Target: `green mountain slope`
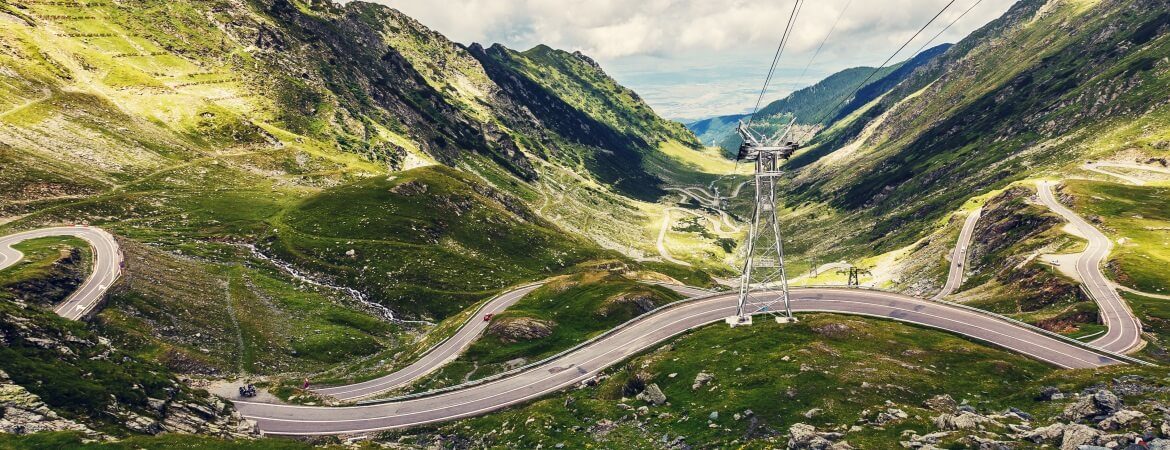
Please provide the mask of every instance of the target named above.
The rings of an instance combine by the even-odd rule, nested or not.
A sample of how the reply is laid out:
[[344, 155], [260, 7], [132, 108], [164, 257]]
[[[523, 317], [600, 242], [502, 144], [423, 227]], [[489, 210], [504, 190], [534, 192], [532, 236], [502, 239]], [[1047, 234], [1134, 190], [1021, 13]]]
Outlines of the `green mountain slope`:
[[[773, 133], [794, 120], [800, 130], [792, 136], [799, 138], [816, 128], [836, 121], [884, 94], [912, 75], [915, 70], [930, 62], [949, 48], [949, 43], [924, 51], [909, 60], [874, 72], [872, 67], [849, 68], [834, 74], [811, 86], [796, 91], [784, 98], [764, 106], [755, 115], [753, 126], [762, 132]], [[712, 118], [687, 125], [704, 142], [711, 143], [730, 151], [736, 150], [742, 141], [736, 132], [738, 121], [746, 116], [735, 115]]]
[[[53, 224], [84, 223], [103, 227], [121, 238], [127, 273], [96, 320], [102, 334], [129, 357], [149, 363], [146, 369], [208, 377], [265, 376], [298, 379], [353, 362], [373, 374], [400, 366], [429, 341], [432, 322], [457, 321], [463, 309], [511, 285], [576, 270], [578, 263], [626, 258], [610, 248], [637, 255], [654, 246], [644, 229], [664, 181], [649, 168], [692, 172], [659, 150], [695, 151], [690, 131], [657, 117], [636, 95], [615, 83], [584, 56], [549, 50], [492, 54], [459, 45], [390, 8], [370, 3], [274, 0], [144, 1], [126, 2], [0, 1], [0, 234]], [[3, 293], [48, 304], [58, 297], [31, 269], [16, 274]], [[655, 263], [655, 269], [703, 279], [706, 274]]]
[[1168, 113], [1163, 95], [1168, 81], [1163, 60], [1170, 51], [1163, 11], [1157, 6], [1114, 1], [1058, 2], [1026, 1], [1018, 3], [1002, 18], [969, 37], [862, 112], [836, 125], [818, 140], [823, 144], [809, 153], [826, 156], [843, 147], [842, 142], [851, 142], [848, 152], [821, 159], [800, 176], [791, 193], [800, 201], [822, 201], [856, 220], [875, 220], [873, 227], [851, 235], [849, 242], [886, 250], [909, 243], [934, 220], [953, 211], [974, 194], [1001, 187], [1015, 180], [1073, 163], [1077, 158], [1094, 157], [1133, 147], [1162, 154], [1150, 145], [1167, 132], [1161, 117]]

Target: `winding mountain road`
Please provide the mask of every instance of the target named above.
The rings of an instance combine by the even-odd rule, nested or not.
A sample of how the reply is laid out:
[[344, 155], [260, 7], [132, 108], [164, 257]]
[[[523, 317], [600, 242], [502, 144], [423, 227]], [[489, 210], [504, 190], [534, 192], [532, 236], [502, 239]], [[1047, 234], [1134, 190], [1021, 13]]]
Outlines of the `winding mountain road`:
[[[721, 321], [735, 312], [737, 295], [724, 292], [686, 301], [642, 317], [554, 360], [509, 377], [437, 395], [378, 404], [344, 407], [311, 407], [236, 401], [236, 406], [243, 416], [256, 421], [265, 433], [279, 435], [357, 434], [448, 421], [482, 414], [532, 400], [590, 379], [606, 368], [686, 331]], [[1122, 363], [1117, 358], [1019, 326], [993, 316], [947, 304], [876, 291], [833, 289], [795, 289], [792, 294], [794, 311], [804, 313], [816, 312], [837, 313], [882, 318], [949, 331], [977, 340], [987, 342], [1064, 368], [1090, 368]]]
[[1082, 168], [1089, 171], [1120, 179], [1134, 185], [1141, 186], [1145, 186], [1147, 181], [1121, 173], [1105, 170], [1107, 168], [1114, 168], [1139, 170], [1158, 173], [1166, 175], [1170, 175], [1170, 168], [1149, 165], [1119, 162], [1091, 162], [1083, 165]]
[[975, 228], [982, 214], [982, 208], [979, 208], [968, 214], [961, 231], [956, 246], [952, 252], [950, 268], [948, 274], [948, 278], [942, 290], [931, 299], [939, 300], [952, 294], [960, 287], [964, 279], [966, 262], [969, 254], [968, 250], [972, 240]]
[[0, 271], [19, 262], [24, 255], [12, 246], [27, 240], [40, 238], [68, 236], [79, 238], [88, 242], [93, 252], [93, 263], [92, 272], [76, 291], [53, 310], [58, 314], [70, 320], [80, 320], [86, 317], [96, 309], [108, 289], [121, 275], [122, 254], [114, 236], [100, 229], [88, 227], [57, 227], [36, 230], [0, 237]]
[[535, 283], [512, 290], [499, 295], [489, 301], [473, 314], [463, 326], [452, 336], [436, 345], [415, 362], [404, 368], [388, 375], [364, 382], [343, 386], [315, 389], [314, 392], [332, 397], [342, 401], [351, 401], [378, 395], [405, 385], [430, 373], [455, 359], [485, 331], [489, 323], [482, 318], [487, 314], [498, 314], [546, 283]]
[[1103, 321], [1109, 330], [1104, 335], [1089, 344], [1111, 352], [1126, 353], [1139, 347], [1142, 343], [1142, 326], [1128, 305], [1118, 294], [1111, 281], [1107, 279], [1100, 269], [1113, 247], [1113, 242], [1099, 230], [1057, 200], [1052, 190], [1052, 182], [1040, 181], [1036, 184], [1040, 201], [1047, 207], [1065, 219], [1082, 235], [1088, 239], [1088, 245], [1085, 251], [1077, 258], [1075, 269], [1087, 291], [1099, 305]]
[[[532, 400], [588, 380], [606, 368], [684, 332], [718, 322], [736, 311], [736, 293], [712, 293], [696, 288], [673, 286], [676, 291], [694, 298], [674, 304], [638, 318], [560, 356], [514, 375], [444, 393], [369, 405], [340, 407], [310, 407], [235, 400], [236, 407], [244, 416], [257, 421], [264, 433], [282, 435], [356, 434], [448, 421], [478, 415]], [[955, 305], [878, 291], [816, 288], [792, 290], [792, 309], [799, 313], [821, 312], [876, 317], [938, 329], [1010, 350], [1064, 368], [1091, 368], [1123, 363], [1123, 358], [1112, 353], [1132, 349], [1140, 339], [1140, 328], [1123, 313], [1107, 308], [1111, 305], [1129, 311], [1110, 288], [1116, 303], [1103, 302], [1110, 331], [1092, 344], [1108, 351], [1102, 351], [1032, 329], [993, 315]], [[116, 241], [105, 231], [84, 227], [65, 227], [37, 230], [0, 238], [0, 269], [11, 266], [24, 256], [11, 247], [24, 240], [54, 236], [76, 236], [92, 244], [95, 256], [93, 274], [56, 310], [63, 316], [76, 320], [90, 313], [120, 274], [121, 256]], [[367, 398], [413, 381], [452, 360], [486, 329], [482, 314], [501, 312], [541, 285], [537, 283], [506, 292], [487, 302], [453, 336], [439, 344], [413, 364], [388, 376], [352, 385], [321, 389], [317, 392], [345, 400]], [[1101, 275], [1097, 268], [1110, 246], [1107, 238], [1055, 201], [1047, 184], [1040, 186], [1041, 197], [1055, 211], [1075, 217], [1074, 226], [1087, 226], [1086, 235], [1099, 237], [1091, 240], [1094, 251], [1086, 252], [1082, 273]], [[1100, 280], [1091, 290], [1094, 294], [1110, 284]]]

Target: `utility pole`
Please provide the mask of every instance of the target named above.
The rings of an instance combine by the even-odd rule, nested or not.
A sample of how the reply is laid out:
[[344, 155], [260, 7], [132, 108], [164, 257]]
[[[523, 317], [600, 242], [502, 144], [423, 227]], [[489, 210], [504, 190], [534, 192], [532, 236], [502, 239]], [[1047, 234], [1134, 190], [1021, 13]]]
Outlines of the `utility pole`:
[[783, 239], [776, 209], [777, 184], [784, 174], [779, 168], [781, 161], [789, 159], [800, 146], [791, 142], [781, 144], [793, 127], [791, 123], [783, 133], [770, 137], [757, 133], [741, 122], [737, 129], [744, 141], [739, 150], [738, 161], [755, 161], [755, 206], [747, 241], [746, 256], [743, 267], [736, 315], [724, 320], [732, 327], [750, 325], [754, 314], [765, 313], [774, 315], [778, 323], [790, 323], [796, 321], [791, 312], [789, 290], [783, 246]]
[[872, 272], [866, 268], [859, 268], [855, 266], [851, 266], [846, 270], [844, 269], [837, 272], [839, 274], [848, 274], [848, 278], [847, 287], [856, 288], [860, 287], [860, 275], [868, 275]]

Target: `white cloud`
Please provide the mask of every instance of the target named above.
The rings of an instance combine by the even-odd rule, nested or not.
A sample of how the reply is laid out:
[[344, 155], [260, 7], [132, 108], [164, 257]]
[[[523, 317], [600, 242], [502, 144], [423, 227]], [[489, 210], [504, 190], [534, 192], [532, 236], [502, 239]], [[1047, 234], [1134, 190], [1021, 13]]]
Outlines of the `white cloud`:
[[[520, 50], [539, 44], [587, 53], [606, 66], [653, 57], [696, 67], [754, 54], [754, 67], [739, 67], [743, 78], [762, 77], [796, 0], [372, 0], [398, 9], [458, 42], [501, 43]], [[815, 67], [823, 74], [850, 66], [878, 64], [930, 19], [949, 0], [853, 0]], [[814, 0], [805, 3], [782, 66], [802, 69], [849, 0]], [[1015, 0], [985, 0], [938, 41], [952, 43], [1006, 11]], [[914, 50], [971, 6], [977, 0], [958, 0], [906, 53]], [[660, 110], [665, 102], [647, 94], [646, 98]], [[641, 91], [656, 88], [631, 82], [632, 87]], [[676, 111], [662, 111], [668, 115], [678, 115]], [[623, 80], [620, 69], [614, 75]]]

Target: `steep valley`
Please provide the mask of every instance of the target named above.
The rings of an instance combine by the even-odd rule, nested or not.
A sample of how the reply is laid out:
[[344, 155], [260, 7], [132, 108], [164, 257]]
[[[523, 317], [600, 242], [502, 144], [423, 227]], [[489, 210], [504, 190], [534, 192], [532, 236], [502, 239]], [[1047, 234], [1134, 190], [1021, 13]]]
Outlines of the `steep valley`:
[[[799, 323], [695, 327], [604, 364], [558, 365], [555, 358], [692, 298], [735, 289], [754, 201], [749, 166], [725, 157], [740, 144], [733, 127], [743, 116], [717, 117], [687, 126], [666, 120], [583, 52], [457, 43], [395, 9], [373, 3], [318, 0], [0, 0], [0, 236], [51, 226], [94, 226], [116, 235], [122, 273], [90, 321], [68, 321], [49, 310], [81, 284], [97, 258], [83, 240], [61, 237], [22, 241], [20, 262], [0, 273], [0, 448], [913, 448], [1066, 448], [1076, 441], [1120, 448], [1141, 438], [1170, 438], [1170, 377], [1141, 361], [1170, 365], [1169, 240], [1170, 4], [1163, 0], [1019, 0], [1007, 13], [954, 44], [938, 45], [888, 68], [850, 68], [760, 110], [758, 127], [772, 133], [793, 120], [804, 147], [787, 164], [778, 202], [790, 279], [798, 286], [844, 285], [848, 266], [864, 269], [859, 282], [874, 295], [933, 297], [958, 267], [956, 293], [931, 300], [996, 313], [995, 319], [1084, 350], [1107, 330], [1106, 309], [1076, 267], [1089, 239], [1040, 199], [1037, 181], [1054, 182], [1057, 200], [1105, 235], [1112, 247], [1101, 268], [1140, 323], [1140, 346], [1124, 349], [1141, 362], [1104, 351], [1088, 368], [1072, 370], [947, 329], [875, 314], [801, 313]], [[373, 429], [341, 436], [265, 437], [230, 404], [238, 385], [256, 384], [264, 401], [316, 407], [362, 400], [378, 406], [490, 380], [550, 357], [547, 376], [596, 374], [557, 393], [396, 430]], [[393, 378], [432, 358], [435, 362], [392, 388], [350, 399], [330, 396], [319, 388]], [[532, 290], [499, 311], [480, 309], [534, 281]], [[448, 355], [432, 354], [449, 342], [461, 343]]]

